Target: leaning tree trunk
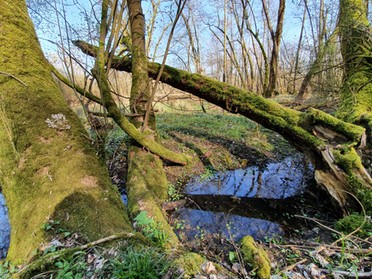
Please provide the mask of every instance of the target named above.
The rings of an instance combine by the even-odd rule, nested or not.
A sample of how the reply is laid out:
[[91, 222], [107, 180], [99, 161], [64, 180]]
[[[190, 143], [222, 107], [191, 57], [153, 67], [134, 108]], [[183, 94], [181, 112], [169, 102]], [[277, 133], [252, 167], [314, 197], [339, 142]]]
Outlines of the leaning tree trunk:
[[[168, 182], [164, 171], [162, 162], [158, 156], [151, 153], [144, 149], [133, 141], [128, 154], [128, 177], [127, 181], [128, 201], [128, 208], [132, 218], [142, 211], [146, 211], [159, 225], [167, 239], [166, 248], [176, 248], [179, 244], [178, 239], [168, 223], [163, 211], [161, 209], [161, 204], [167, 200], [168, 196]], [[157, 141], [157, 135], [154, 111], [147, 112], [148, 109], [152, 110], [151, 100], [151, 91], [147, 68], [147, 60], [145, 45], [145, 20], [140, 1], [132, 0], [127, 0], [129, 13], [132, 45], [131, 53], [132, 55], [132, 85], [130, 97], [130, 102], [131, 112], [139, 116], [132, 120], [135, 126], [143, 130], [155, 141]], [[146, 111], [149, 115], [149, 119], [145, 119]]]
[[[315, 109], [310, 109], [306, 112], [300, 112], [284, 107], [273, 101], [263, 98], [252, 92], [242, 90], [229, 85], [201, 75], [166, 66], [161, 77], [161, 81], [181, 90], [202, 98], [233, 113], [238, 113], [245, 116], [270, 129], [279, 133], [299, 150], [311, 156], [316, 164], [316, 178], [319, 184], [324, 185], [340, 205], [347, 211], [348, 203], [350, 196], [345, 192], [351, 192], [357, 195], [365, 204], [368, 208], [372, 209], [372, 193], [371, 189], [372, 179], [363, 166], [356, 150], [365, 145], [365, 129], [361, 127], [340, 120], [330, 115]], [[131, 72], [132, 68], [131, 59], [116, 58], [112, 65], [114, 69]], [[75, 45], [79, 46], [84, 53], [95, 56], [97, 48], [81, 41], [74, 41]], [[149, 76], [153, 78], [157, 77], [160, 65], [156, 63], [148, 63]]]
[[131, 227], [117, 190], [111, 185], [107, 172], [97, 159], [84, 129], [75, 115], [68, 107], [52, 78], [47, 62], [44, 58], [31, 21], [28, 16], [25, 0], [2, 0], [0, 15], [0, 183], [8, 205], [11, 228], [11, 241], [7, 259], [16, 264], [24, 263], [32, 257], [36, 249], [49, 241], [53, 236], [42, 230], [42, 225], [52, 220], [59, 221], [61, 226], [72, 232], [77, 232], [92, 240], [120, 232], [131, 231]]

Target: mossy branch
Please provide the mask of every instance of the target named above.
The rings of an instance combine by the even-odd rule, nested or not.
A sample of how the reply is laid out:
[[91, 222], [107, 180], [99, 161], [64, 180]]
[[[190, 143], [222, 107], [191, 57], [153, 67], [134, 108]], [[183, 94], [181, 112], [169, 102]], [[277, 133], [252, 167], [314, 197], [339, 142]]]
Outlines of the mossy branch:
[[[306, 112], [301, 112], [282, 106], [275, 102], [264, 98], [252, 92], [242, 90], [230, 85], [198, 74], [194, 74], [165, 65], [160, 81], [172, 86], [178, 89], [192, 94], [218, 106], [232, 113], [238, 113], [280, 134], [299, 150], [308, 154], [316, 160], [324, 163], [316, 164], [320, 169], [317, 176], [322, 185], [324, 185], [333, 196], [341, 195], [341, 198], [334, 197], [340, 202], [340, 207], [345, 207], [347, 197], [343, 191], [355, 189], [354, 185], [356, 180], [361, 185], [367, 186], [371, 184], [362, 165], [360, 169], [345, 170], [339, 167], [332, 153], [329, 157], [327, 150], [340, 149], [348, 150], [363, 146], [365, 141], [365, 128], [345, 122], [318, 110], [310, 109]], [[115, 57], [111, 67], [118, 70], [132, 72], [132, 65], [130, 57]], [[96, 55], [97, 48], [82, 41], [75, 41], [74, 44], [87, 54], [92, 56]], [[154, 79], [159, 74], [160, 64], [148, 62], [148, 68], [149, 76]], [[334, 194], [334, 187], [338, 187], [338, 194]], [[355, 161], [354, 158], [348, 157], [344, 159]], [[342, 182], [338, 179], [342, 171]], [[355, 165], [351, 161], [347, 165]]]
[[[227, 84], [198, 74], [194, 74], [165, 65], [160, 81], [168, 84], [180, 90], [187, 92], [204, 99], [225, 109], [232, 113], [238, 113], [247, 117], [268, 128], [277, 132], [293, 144], [299, 143], [302, 146], [296, 146], [301, 150], [321, 147], [325, 141], [316, 137], [313, 133], [313, 126], [321, 124], [333, 129], [344, 136], [352, 143], [356, 146], [361, 142], [361, 138], [364, 132], [363, 128], [342, 121], [318, 110], [311, 109], [307, 112], [301, 112], [282, 106], [275, 102], [259, 96], [253, 92], [242, 90]], [[111, 67], [121, 71], [131, 72], [131, 59], [128, 57], [121, 58], [116, 56]], [[95, 57], [98, 48], [83, 41], [72, 42], [86, 54]], [[160, 69], [160, 64], [148, 62], [149, 77], [156, 78]]]
[[51, 64], [51, 68], [52, 72], [59, 80], [82, 96], [98, 104], [103, 105], [101, 98], [100, 98], [89, 92], [85, 90], [76, 84], [74, 84], [67, 78], [62, 74], [54, 67]]
[[351, 140], [353, 144], [358, 145], [364, 145], [362, 141], [366, 131], [363, 127], [343, 121], [337, 118], [318, 109], [310, 108], [307, 113], [307, 116], [310, 118], [313, 125], [320, 124], [324, 125], [330, 128], [335, 132], [337, 132], [345, 136], [350, 140]]
[[141, 132], [132, 124], [129, 121], [126, 117], [122, 116], [118, 108], [112, 108], [108, 108], [108, 112], [112, 117], [114, 121], [118, 124], [120, 128], [124, 131], [133, 139], [138, 143], [147, 149], [151, 152], [161, 157], [162, 158], [181, 165], [185, 165], [192, 161], [191, 157], [183, 154], [179, 154], [168, 149], [163, 146], [155, 141], [151, 136]]

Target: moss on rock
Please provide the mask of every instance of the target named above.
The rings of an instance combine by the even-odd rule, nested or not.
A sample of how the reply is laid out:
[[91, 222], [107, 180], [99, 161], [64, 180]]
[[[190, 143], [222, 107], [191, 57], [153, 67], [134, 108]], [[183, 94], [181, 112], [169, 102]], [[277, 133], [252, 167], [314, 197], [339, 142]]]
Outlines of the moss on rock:
[[245, 236], [241, 241], [241, 251], [243, 255], [244, 261], [252, 265], [253, 269], [256, 270], [257, 276], [261, 279], [265, 279], [270, 278], [270, 274], [271, 270], [270, 261], [267, 252], [255, 242], [252, 236]]
[[205, 261], [205, 259], [199, 255], [195, 253], [186, 253], [176, 259], [172, 264], [175, 268], [180, 269], [184, 272], [182, 278], [193, 278], [193, 276], [202, 272], [202, 265]]

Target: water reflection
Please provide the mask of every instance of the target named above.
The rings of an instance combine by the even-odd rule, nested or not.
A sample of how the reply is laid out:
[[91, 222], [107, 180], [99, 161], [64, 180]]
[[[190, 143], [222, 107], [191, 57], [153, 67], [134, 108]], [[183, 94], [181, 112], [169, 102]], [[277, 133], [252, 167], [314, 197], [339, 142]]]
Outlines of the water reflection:
[[270, 163], [263, 169], [257, 166], [249, 167], [245, 169], [239, 169], [217, 174], [211, 178], [205, 181], [196, 180], [188, 184], [185, 190], [186, 194], [193, 195], [226, 195], [239, 197], [283, 199], [289, 197], [301, 194], [305, 188], [313, 169], [312, 165], [300, 154], [288, 157], [281, 161], [276, 163]]
[[5, 258], [6, 256], [7, 251], [9, 247], [10, 237], [10, 227], [7, 208], [5, 202], [5, 200], [2, 194], [0, 192], [0, 259]]
[[264, 220], [244, 217], [237, 215], [232, 215], [222, 212], [214, 212], [185, 208], [184, 208], [177, 211], [173, 216], [175, 218], [175, 222], [182, 225], [182, 230], [178, 230], [177, 233], [186, 239], [182, 240], [192, 241], [196, 238], [200, 237], [205, 234], [216, 234], [231, 240], [240, 241], [243, 236], [250, 235], [257, 239], [263, 239], [266, 237], [270, 237], [283, 234], [283, 231], [279, 224]]
[[184, 224], [178, 232], [187, 241], [191, 241], [202, 232], [206, 234], [215, 234], [238, 241], [245, 235], [251, 235], [256, 239], [283, 234], [292, 220], [292, 213], [301, 210], [301, 198], [306, 189], [313, 181], [313, 167], [306, 157], [299, 153], [295, 153], [291, 157], [287, 157], [279, 162], [269, 163], [264, 168], [256, 166], [219, 173], [206, 180], [195, 179], [186, 185], [185, 192], [188, 202], [186, 207], [175, 212], [172, 216], [179, 224]]

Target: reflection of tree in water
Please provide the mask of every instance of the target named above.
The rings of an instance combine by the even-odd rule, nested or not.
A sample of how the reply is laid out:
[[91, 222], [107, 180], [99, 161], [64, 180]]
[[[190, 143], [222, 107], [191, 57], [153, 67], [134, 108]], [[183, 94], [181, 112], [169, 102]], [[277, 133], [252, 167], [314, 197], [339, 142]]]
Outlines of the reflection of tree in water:
[[[269, 209], [270, 200], [277, 201], [302, 194], [306, 187], [310, 185], [313, 172], [313, 167], [302, 154], [297, 153], [278, 162], [267, 163], [265, 167], [253, 166], [243, 169], [239, 169], [217, 174], [208, 180], [194, 181], [187, 185], [185, 191], [189, 198], [195, 205], [190, 204], [189, 208], [183, 208], [177, 211], [173, 217], [184, 225], [184, 230], [178, 232], [185, 236], [187, 241], [192, 241], [204, 234], [216, 234], [226, 238], [238, 241], [245, 235], [251, 235], [257, 239], [261, 239], [284, 233], [281, 225], [283, 221], [278, 220], [276, 215], [258, 214], [266, 209], [273, 214], [273, 208]], [[288, 199], [284, 202], [288, 204]]]
[[199, 237], [204, 233], [209, 234], [217, 234], [228, 239], [233, 239], [234, 241], [238, 241], [246, 235], [251, 235], [256, 239], [264, 239], [264, 237], [271, 237], [271, 236], [283, 234], [283, 231], [279, 224], [264, 220], [261, 219], [249, 218], [236, 215], [230, 215], [226, 213], [205, 211], [194, 209], [182, 208], [176, 214], [176, 218], [177, 222], [183, 222], [185, 230], [182, 230], [186, 237], [186, 241], [191, 241]]
[[10, 228], [8, 217], [8, 213], [4, 198], [2, 194], [0, 192], [0, 259], [5, 258], [7, 250], [9, 246]]
[[256, 166], [236, 170], [218, 174], [207, 181], [195, 181], [186, 187], [186, 194], [203, 195], [228, 195], [240, 197], [272, 198], [281, 199], [300, 194], [305, 188], [309, 182], [310, 175], [313, 171], [311, 164], [307, 161], [305, 157], [300, 154], [295, 154], [294, 156], [288, 157], [277, 163], [269, 163], [263, 168]]

